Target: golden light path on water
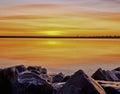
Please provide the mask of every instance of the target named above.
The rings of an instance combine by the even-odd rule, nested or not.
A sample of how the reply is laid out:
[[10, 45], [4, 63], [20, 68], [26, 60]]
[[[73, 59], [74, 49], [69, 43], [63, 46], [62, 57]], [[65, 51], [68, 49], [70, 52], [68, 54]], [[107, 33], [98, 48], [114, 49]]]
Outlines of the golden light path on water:
[[82, 69], [87, 70], [85, 71], [90, 72], [98, 68], [99, 67], [110, 69], [120, 66], [120, 40], [118, 39], [108, 39], [110, 40], [104, 39], [59, 39], [0, 39], [0, 67], [5, 67], [22, 64], [25, 64], [26, 66], [31, 65], [39, 65], [48, 68], [50, 72], [55, 72], [62, 71], [66, 73], [71, 73], [75, 71], [75, 70]]

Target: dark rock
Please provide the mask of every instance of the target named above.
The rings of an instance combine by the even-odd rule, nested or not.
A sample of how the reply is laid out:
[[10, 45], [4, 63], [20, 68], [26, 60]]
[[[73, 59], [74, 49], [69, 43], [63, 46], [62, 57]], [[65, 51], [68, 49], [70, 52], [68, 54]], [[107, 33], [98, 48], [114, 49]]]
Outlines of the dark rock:
[[112, 70], [118, 78], [120, 82], [120, 67], [118, 68], [117, 68], [113, 70]]
[[15, 67], [9, 67], [11, 68], [7, 68], [0, 71], [0, 93], [3, 94], [12, 94], [11, 88], [12, 84], [11, 82], [16, 76], [17, 78], [18, 73]]
[[119, 79], [120, 81], [120, 71], [116, 71], [114, 72], [115, 74]]
[[117, 77], [113, 71], [108, 71], [102, 70], [100, 67], [92, 76], [92, 78], [96, 79], [94, 80], [98, 80], [111, 81], [119, 81], [118, 77]]
[[81, 70], [78, 71], [73, 75], [71, 77], [62, 88], [61, 88], [57, 94], [106, 94], [102, 87], [93, 79], [87, 75]]
[[47, 74], [47, 69], [45, 68], [41, 68], [40, 72], [43, 74]]
[[54, 94], [58, 92], [63, 86], [65, 83], [66, 82], [61, 82], [59, 83], [54, 83], [53, 86], [54, 90]]
[[71, 76], [65, 76], [61, 82], [65, 82], [69, 80]]
[[40, 75], [41, 73], [40, 72], [35, 70], [31, 70], [31, 72], [37, 74], [35, 75]]
[[52, 81], [53, 83], [60, 82], [64, 79], [64, 74], [62, 73], [60, 73], [54, 76], [53, 77]]
[[20, 73], [26, 71], [26, 67], [23, 65], [18, 65], [20, 66], [15, 66], [16, 70]]
[[32, 71], [40, 71], [41, 69], [41, 67], [39, 66], [29, 66], [28, 65], [27, 70]]
[[107, 94], [120, 94], [120, 82], [116, 82], [104, 81], [98, 81], [98, 83], [100, 83], [102, 87], [103, 87]]
[[27, 70], [38, 73], [47, 74], [47, 69], [45, 68], [43, 68], [39, 66], [29, 66], [28, 65]]
[[119, 67], [113, 70], [117, 71], [120, 71], [120, 67]]
[[39, 77], [47, 81], [48, 82], [52, 83], [52, 77], [46, 74], [40, 74]]
[[13, 90], [14, 88], [13, 92], [14, 90], [13, 94], [52, 94], [53, 92], [53, 87], [49, 84], [43, 79], [42, 79], [37, 75], [34, 73], [28, 71], [24, 72], [23, 72], [18, 75], [18, 78], [17, 78], [15, 83], [14, 84]]

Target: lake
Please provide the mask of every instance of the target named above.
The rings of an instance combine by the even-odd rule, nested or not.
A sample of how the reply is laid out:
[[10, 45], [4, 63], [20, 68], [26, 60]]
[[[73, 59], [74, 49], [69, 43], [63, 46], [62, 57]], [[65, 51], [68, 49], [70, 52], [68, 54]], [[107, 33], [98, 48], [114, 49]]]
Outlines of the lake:
[[99, 67], [107, 69], [112, 69], [118, 67], [120, 67], [120, 39], [9, 39], [5, 38], [7, 39], [0, 39], [0, 67], [3, 68], [16, 65], [23, 64], [27, 66], [30, 65], [41, 66], [45, 67], [49, 70], [50, 74], [52, 72], [54, 73], [59, 72], [63, 72], [69, 74], [74, 73], [76, 70], [81, 69], [85, 70], [87, 73], [91, 73], [94, 71]]

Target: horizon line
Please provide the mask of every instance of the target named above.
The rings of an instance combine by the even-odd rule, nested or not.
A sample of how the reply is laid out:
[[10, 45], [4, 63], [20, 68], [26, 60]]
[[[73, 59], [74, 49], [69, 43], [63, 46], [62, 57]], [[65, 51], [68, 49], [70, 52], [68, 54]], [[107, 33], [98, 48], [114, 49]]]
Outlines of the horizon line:
[[0, 36], [0, 40], [2, 37], [3, 39], [6, 38], [16, 38], [20, 39], [24, 38], [22, 39], [27, 38], [25, 39], [29, 38], [27, 39], [31, 38], [36, 39], [38, 38], [39, 39], [43, 38], [44, 39], [52, 38], [51, 39], [57, 38], [58, 39], [89, 39], [87, 38], [92, 39], [120, 39], [120, 36]]

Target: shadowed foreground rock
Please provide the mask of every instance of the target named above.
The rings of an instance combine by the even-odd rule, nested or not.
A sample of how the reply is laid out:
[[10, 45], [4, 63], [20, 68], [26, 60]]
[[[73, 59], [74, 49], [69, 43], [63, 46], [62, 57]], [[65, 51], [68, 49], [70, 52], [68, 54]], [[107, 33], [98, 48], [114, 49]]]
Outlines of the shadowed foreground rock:
[[25, 71], [26, 69], [24, 65], [18, 65], [20, 66], [16, 66], [4, 69], [0, 70], [0, 94], [13, 94], [11, 93], [12, 91], [11, 87], [12, 85], [12, 79], [13, 81], [15, 77], [16, 78], [18, 74], [19, 73]]
[[98, 81], [99, 84], [103, 87], [107, 94], [120, 94], [120, 82], [116, 82], [104, 81]]
[[[107, 71], [100, 69], [99, 69], [93, 74], [92, 78], [86, 74], [81, 70], [77, 71], [74, 75], [67, 76], [62, 74], [62, 73], [51, 75], [53, 74], [49, 75], [47, 73], [47, 69], [39, 66], [30, 66], [26, 68], [24, 65], [18, 65], [20, 66], [15, 66], [3, 69], [0, 69], [0, 94], [120, 94], [120, 68], [117, 68], [113, 70]], [[105, 80], [107, 81], [102, 81]]]
[[106, 94], [102, 87], [95, 81], [90, 77], [87, 75], [81, 70], [78, 71], [73, 75], [71, 77], [66, 83], [59, 91], [57, 94]]

